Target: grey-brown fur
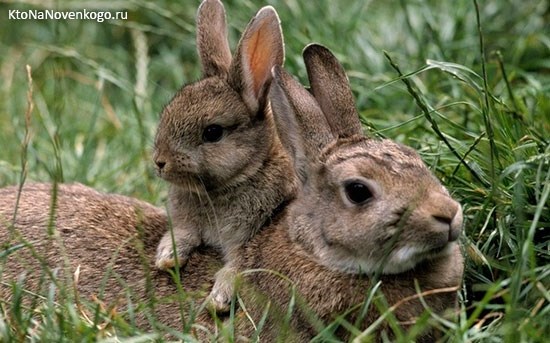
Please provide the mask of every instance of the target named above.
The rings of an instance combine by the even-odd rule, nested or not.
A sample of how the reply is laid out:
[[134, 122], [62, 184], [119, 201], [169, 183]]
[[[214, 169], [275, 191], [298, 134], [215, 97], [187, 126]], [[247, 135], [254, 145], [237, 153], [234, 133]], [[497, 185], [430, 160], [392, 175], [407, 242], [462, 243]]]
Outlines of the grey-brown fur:
[[[287, 149], [294, 157], [295, 167], [303, 177], [303, 187], [280, 221], [258, 235], [247, 247], [245, 270], [259, 268], [276, 272], [244, 273], [242, 297], [251, 299], [249, 306], [244, 299], [245, 307], [257, 311], [253, 318], [259, 318], [265, 306], [259, 309], [252, 304], [269, 303], [271, 312], [264, 337], [268, 342], [274, 338], [271, 334], [288, 333], [288, 340], [306, 340], [312, 338], [318, 328], [311, 314], [321, 323], [331, 322], [336, 316], [354, 308], [345, 318], [354, 324], [374, 275], [380, 275], [381, 290], [390, 306], [416, 294], [415, 280], [422, 292], [428, 292], [424, 299], [431, 310], [439, 314], [457, 307], [456, 291], [462, 282], [463, 258], [456, 240], [462, 228], [462, 213], [460, 204], [453, 200], [412, 149], [388, 140], [373, 140], [364, 138], [347, 79], [342, 68], [330, 51], [321, 46], [313, 44], [305, 48], [304, 55], [313, 96], [281, 68], [274, 68], [274, 82], [271, 95], [278, 131]], [[425, 310], [419, 299], [414, 299], [396, 308], [394, 315], [403, 326], [408, 326]], [[298, 304], [289, 329], [282, 322], [289, 305], [291, 284], [296, 287]], [[346, 186], [359, 183], [369, 190], [364, 201], [354, 202]], [[358, 327], [364, 330], [380, 316], [375, 307], [370, 307]], [[436, 331], [428, 331], [417, 337], [419, 341], [433, 341], [437, 336]], [[345, 339], [346, 333], [340, 329], [339, 336]], [[299, 308], [302, 302], [307, 310]]]
[[[53, 189], [51, 184], [28, 184], [23, 187], [14, 223], [12, 220], [16, 203], [18, 188], [14, 186], [0, 189], [0, 251], [25, 244], [7, 255], [5, 260], [0, 261], [0, 297], [5, 303], [3, 308], [10, 312], [11, 283], [23, 279], [25, 289], [31, 292], [24, 295], [26, 305], [36, 300], [32, 294], [46, 294], [54, 279], [58, 289], [65, 289], [70, 297], [77, 297], [82, 304], [103, 304], [107, 310], [113, 306], [120, 314], [127, 309], [127, 297], [130, 293], [134, 305], [141, 303], [154, 303], [154, 310], [146, 306], [136, 311], [137, 324], [144, 330], [151, 328], [147, 316], [154, 315], [163, 323], [177, 330], [182, 330], [178, 299], [172, 299], [179, 294], [175, 282], [169, 274], [155, 269], [154, 258], [157, 244], [168, 226], [166, 212], [142, 201], [124, 196], [101, 193], [83, 185], [77, 184], [70, 185], [60, 184], [56, 194], [56, 204], [51, 227], [49, 228]], [[222, 266], [218, 255], [212, 250], [202, 249], [191, 255], [182, 278], [183, 288], [195, 297], [196, 305], [191, 300], [183, 301], [187, 313], [195, 312], [208, 293], [214, 278], [214, 273]], [[72, 286], [78, 266], [80, 269], [76, 293]], [[88, 316], [93, 315], [93, 306], [82, 306]], [[44, 274], [45, 269], [56, 273], [54, 278]], [[103, 279], [109, 274], [103, 290]], [[211, 321], [205, 320], [202, 325], [207, 325]], [[210, 317], [204, 312], [202, 318]]]
[[[25, 274], [25, 288], [32, 292], [24, 296], [28, 304], [34, 298], [33, 294], [46, 294], [50, 283], [49, 277], [38, 289], [44, 261], [50, 270], [58, 269], [58, 285], [72, 291], [75, 269], [80, 266], [77, 293], [81, 303], [103, 303], [107, 309], [114, 306], [121, 315], [126, 308], [126, 295], [131, 293], [134, 304], [147, 302], [157, 298], [153, 310], [143, 307], [135, 313], [138, 326], [145, 330], [151, 329], [147, 316], [152, 315], [162, 324], [178, 330], [182, 329], [177, 288], [171, 276], [154, 268], [153, 261], [157, 242], [164, 232], [168, 221], [164, 211], [141, 201], [118, 195], [100, 193], [83, 185], [59, 185], [53, 235], [48, 235], [48, 227], [52, 188], [50, 184], [31, 184], [24, 186], [15, 225], [11, 224], [17, 193], [16, 186], [0, 189], [0, 238], [2, 249], [15, 246], [23, 241], [32, 244], [12, 252], [1, 264], [4, 268], [1, 273], [0, 298], [9, 304], [11, 295], [10, 284]], [[291, 293], [288, 281], [266, 271], [245, 273], [239, 294], [254, 320], [258, 321], [266, 304], [271, 301], [271, 313], [260, 337], [268, 342], [283, 334], [301, 341], [307, 341], [317, 333], [316, 324], [332, 322], [336, 317], [365, 300], [367, 291], [373, 282], [365, 275], [355, 275], [330, 270], [319, 264], [301, 244], [292, 241], [287, 230], [287, 215], [284, 211], [274, 220], [273, 224], [256, 235], [243, 251], [244, 262], [240, 270], [265, 269], [275, 271], [288, 278], [296, 285], [298, 304], [293, 314], [292, 326], [285, 329], [282, 321]], [[426, 262], [404, 274], [381, 276], [382, 290], [390, 306], [415, 293], [414, 282], [416, 278], [422, 291], [458, 285], [462, 274], [462, 257], [457, 249], [452, 257]], [[184, 313], [196, 312], [206, 297], [214, 281], [215, 272], [222, 266], [220, 258], [212, 249], [199, 249], [193, 253], [181, 273], [181, 283], [190, 298], [185, 300]], [[431, 309], [438, 313], [455, 306], [456, 292], [449, 291], [423, 297]], [[217, 330], [209, 315], [203, 311], [196, 320], [193, 332], [201, 340], [211, 339]], [[403, 303], [395, 313], [400, 321], [410, 321], [424, 311], [418, 299]], [[254, 329], [240, 311], [236, 327], [238, 336], [251, 337]], [[380, 315], [373, 306], [367, 313], [360, 327], [367, 327]], [[109, 269], [110, 273], [102, 295], [102, 282]], [[342, 340], [349, 334], [341, 328], [337, 333]], [[312, 312], [321, 321], [317, 323], [308, 320]], [[358, 311], [353, 311], [346, 318], [353, 321]], [[198, 326], [205, 327], [209, 332], [199, 331]], [[435, 333], [428, 333], [424, 338], [429, 339]]]
[[[272, 7], [263, 7], [247, 26], [236, 50], [235, 57], [231, 58], [227, 37], [224, 7], [218, 0], [205, 0], [200, 6], [197, 16], [197, 46], [203, 69], [203, 79], [183, 87], [163, 110], [155, 139], [153, 155], [159, 176], [170, 182], [169, 201], [169, 212], [173, 225], [173, 235], [169, 232], [160, 240], [155, 265], [161, 270], [185, 264], [190, 253], [202, 243], [220, 249], [226, 264], [218, 274], [211, 294], [214, 308], [221, 311], [228, 310], [233, 291], [232, 286], [241, 245], [248, 241], [270, 217], [274, 209], [293, 196], [296, 186], [292, 165], [275, 132], [271, 110], [267, 99], [272, 67], [283, 63], [284, 51], [278, 16]], [[224, 131], [219, 140], [209, 141], [204, 134], [213, 126]]]
[[[373, 281], [372, 274], [380, 273], [381, 289], [390, 307], [416, 294], [415, 280], [423, 293], [426, 304], [437, 314], [456, 308], [456, 291], [462, 282], [463, 259], [455, 239], [463, 223], [460, 205], [453, 200], [412, 150], [387, 140], [379, 141], [365, 139], [359, 131], [339, 134], [345, 129], [331, 123], [346, 115], [346, 121], [358, 120], [352, 105], [339, 106], [338, 99], [324, 99], [332, 102], [330, 107], [320, 103], [279, 67], [274, 69], [275, 81], [271, 95], [278, 105], [274, 107], [279, 132], [287, 150], [293, 154], [296, 169], [304, 172], [302, 189], [285, 210], [241, 248], [237, 268], [243, 272], [239, 294], [252, 320], [257, 324], [267, 303], [271, 305], [265, 327], [259, 335], [265, 342], [284, 335], [291, 341], [307, 341], [327, 324], [346, 312], [345, 319], [354, 323]], [[103, 195], [86, 187], [60, 185], [54, 228], [63, 241], [67, 258], [71, 262], [65, 277], [70, 280], [77, 265], [82, 266], [78, 290], [83, 299], [98, 293], [105, 270], [111, 264], [124, 281], [133, 288], [138, 299], [149, 301], [152, 291], [161, 298], [178, 294], [173, 281], [166, 273], [155, 271], [152, 264], [156, 244], [164, 232], [167, 220], [163, 211], [139, 201], [115, 195]], [[0, 190], [0, 239], [11, 247], [19, 242], [17, 232], [35, 245], [38, 252], [43, 254], [51, 267], [63, 266], [63, 254], [47, 234], [50, 185], [32, 185], [25, 188], [19, 208], [15, 228], [11, 228], [17, 188], [11, 187]], [[199, 304], [204, 299], [220, 264], [212, 250], [199, 250], [192, 254], [181, 274], [184, 287]], [[342, 68], [331, 53], [323, 47], [312, 45], [305, 50], [306, 64], [310, 73], [323, 73], [324, 87], [337, 83], [339, 87], [349, 87], [341, 74], [314, 62], [320, 56], [331, 61], [331, 68]], [[37, 270], [29, 248], [22, 248], [9, 255], [2, 277], [4, 283], [14, 280], [25, 270]], [[365, 180], [376, 196], [362, 207], [350, 204], [342, 192], [342, 182], [350, 178]], [[153, 312], [163, 324], [178, 328], [181, 322], [177, 301], [157, 305]], [[394, 315], [406, 327], [425, 310], [417, 298], [396, 307]], [[386, 260], [390, 254], [410, 245], [423, 248], [436, 247], [433, 251], [411, 253], [408, 260]], [[238, 335], [250, 337], [254, 331], [242, 309], [237, 313], [236, 330]], [[103, 298], [110, 302], [121, 297], [125, 289], [111, 276]], [[290, 297], [289, 285], [295, 285], [296, 305], [288, 327], [284, 321]], [[380, 312], [371, 306], [357, 325], [365, 329], [378, 318]], [[195, 323], [214, 331], [215, 326], [204, 312]], [[418, 341], [434, 341], [437, 331], [428, 331], [419, 336]], [[146, 308], [138, 312], [138, 324], [147, 329]], [[30, 272], [28, 286], [36, 290], [36, 275]], [[342, 328], [335, 332], [340, 339], [347, 339], [348, 333]], [[10, 294], [5, 288], [0, 288], [4, 299]], [[204, 340], [204, 332], [195, 333]], [[118, 250], [116, 258], [109, 257]]]
[[[260, 337], [267, 342], [275, 341], [276, 337], [282, 341], [308, 341], [340, 316], [350, 312], [342, 318], [354, 324], [373, 284], [370, 276], [363, 274], [352, 274], [331, 270], [322, 265], [301, 245], [291, 239], [283, 221], [258, 234], [256, 238], [246, 246], [247, 263], [245, 269], [254, 269], [259, 268], [278, 272], [259, 271], [244, 274], [241, 289], [239, 293], [246, 307], [257, 322], [268, 303], [270, 307], [270, 314]], [[423, 298], [430, 310], [440, 315], [447, 313], [451, 319], [457, 307], [456, 292], [463, 276], [463, 260], [459, 247], [455, 245], [451, 254], [443, 258], [426, 261], [404, 273], [393, 275], [382, 275], [379, 280], [381, 284], [380, 290], [375, 299], [380, 302], [382, 293], [389, 308], [407, 297], [412, 297], [393, 312], [404, 328], [414, 324], [415, 319], [426, 310], [416, 295], [415, 282], [417, 282], [422, 292], [441, 290], [432, 294], [425, 294]], [[372, 303], [359, 323], [358, 329], [363, 330], [370, 326], [382, 313]], [[292, 293], [292, 284], [296, 287], [296, 303], [290, 326], [282, 319], [286, 316]], [[435, 329], [424, 333], [417, 338], [418, 342], [433, 342], [440, 335]], [[345, 340], [350, 338], [349, 332], [340, 327], [336, 332], [336, 337]], [[241, 322], [242, 332], [249, 333], [251, 329], [246, 322]], [[388, 329], [385, 321], [375, 333]]]

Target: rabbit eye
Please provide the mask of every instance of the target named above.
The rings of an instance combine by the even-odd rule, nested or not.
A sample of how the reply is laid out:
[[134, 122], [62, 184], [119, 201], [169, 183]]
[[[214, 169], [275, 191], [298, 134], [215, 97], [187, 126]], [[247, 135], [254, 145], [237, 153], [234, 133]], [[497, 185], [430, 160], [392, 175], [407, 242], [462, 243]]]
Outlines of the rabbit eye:
[[347, 197], [352, 203], [357, 204], [361, 204], [365, 202], [373, 197], [372, 193], [368, 186], [360, 182], [355, 181], [345, 184], [345, 192]]
[[222, 126], [215, 124], [207, 126], [204, 130], [202, 137], [204, 142], [216, 142], [218, 141], [222, 138], [224, 131]]

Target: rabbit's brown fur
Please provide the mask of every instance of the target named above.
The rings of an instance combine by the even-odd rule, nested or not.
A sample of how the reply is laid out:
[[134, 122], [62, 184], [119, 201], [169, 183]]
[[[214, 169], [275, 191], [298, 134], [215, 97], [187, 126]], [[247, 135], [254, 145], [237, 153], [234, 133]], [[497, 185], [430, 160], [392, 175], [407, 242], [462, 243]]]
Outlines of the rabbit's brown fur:
[[[308, 341], [328, 324], [336, 320], [338, 316], [350, 311], [343, 319], [355, 323], [373, 283], [369, 276], [362, 274], [351, 274], [331, 270], [320, 264], [300, 245], [292, 241], [283, 222], [262, 232], [246, 246], [247, 264], [245, 270], [261, 268], [262, 270], [244, 274], [241, 289], [239, 293], [247, 309], [255, 320], [259, 320], [268, 302], [270, 307], [270, 315], [260, 337], [268, 342], [286, 336], [290, 340]], [[455, 245], [451, 254], [444, 258], [425, 261], [407, 272], [395, 275], [384, 275], [380, 276], [381, 287], [376, 299], [380, 300], [382, 293], [389, 307], [408, 297], [412, 298], [402, 303], [394, 312], [396, 319], [406, 327], [426, 310], [416, 295], [415, 281], [422, 292], [428, 292], [422, 297], [431, 311], [441, 314], [448, 310], [456, 309], [457, 301], [456, 292], [462, 279], [463, 267], [463, 259], [458, 246]], [[364, 330], [382, 314], [372, 303], [357, 327]], [[295, 291], [297, 299], [290, 328], [286, 327], [283, 319], [286, 314], [292, 294], [292, 284], [296, 287]], [[438, 334], [434, 331], [429, 331], [418, 337], [418, 341], [433, 342]], [[349, 332], [340, 327], [336, 334], [341, 339], [349, 339]], [[380, 329], [387, 329], [387, 324], [383, 323]], [[241, 322], [240, 326], [247, 326], [247, 322]], [[247, 332], [251, 330], [248, 326], [243, 332]]]
[[[345, 95], [351, 93], [345, 74], [332, 54], [323, 47], [312, 45], [304, 51], [313, 96], [281, 69], [274, 68], [275, 82], [271, 91], [278, 131], [302, 178], [302, 189], [287, 207], [241, 249], [238, 269], [243, 272], [239, 292], [244, 308], [236, 316], [236, 332], [248, 338], [255, 332], [244, 311], [258, 324], [266, 304], [270, 305], [267, 321], [259, 337], [268, 342], [282, 336], [294, 341], [307, 341], [338, 316], [352, 323], [358, 320], [358, 328], [366, 328], [378, 318], [379, 312], [372, 304], [361, 319], [357, 317], [375, 279], [372, 275], [379, 274], [380, 290], [390, 306], [397, 304], [393, 314], [406, 328], [425, 310], [416, 296], [416, 282], [427, 306], [437, 314], [456, 308], [456, 290], [462, 282], [463, 258], [455, 241], [462, 225], [462, 210], [411, 149], [387, 140], [370, 140], [363, 137], [356, 112], [349, 96], [334, 97], [326, 93], [327, 86], [336, 94]], [[7, 247], [14, 247], [24, 237], [52, 268], [64, 266], [64, 255], [69, 262], [69, 269], [62, 276], [71, 282], [76, 265], [82, 266], [77, 292], [85, 299], [99, 293], [104, 273], [110, 266], [136, 294], [137, 299], [147, 302], [155, 295], [163, 298], [179, 294], [171, 276], [153, 269], [154, 248], [168, 223], [164, 212], [140, 201], [120, 196], [102, 194], [80, 185], [59, 185], [53, 230], [64, 242], [64, 250], [47, 233], [51, 199], [49, 185], [31, 185], [24, 188], [15, 224], [11, 226], [17, 191], [16, 186], [0, 190], [0, 237]], [[210, 249], [193, 253], [181, 273], [184, 289], [190, 292], [189, 306], [195, 306], [203, 300], [220, 263]], [[2, 274], [3, 285], [17, 279], [24, 270], [38, 270], [30, 246], [10, 252]], [[182, 328], [178, 302], [173, 299], [165, 303], [158, 302], [153, 312], [163, 324]], [[124, 309], [124, 286], [111, 274], [102, 299], [108, 303], [119, 302]], [[291, 284], [296, 288], [295, 307], [289, 323], [284, 320], [292, 297]], [[197, 323], [213, 331], [215, 327], [206, 314], [197, 318]], [[417, 337], [417, 341], [434, 341], [437, 331], [428, 331]], [[147, 308], [138, 311], [138, 323], [147, 328]], [[30, 272], [28, 281], [31, 289], [37, 289], [37, 274]], [[334, 332], [342, 340], [349, 335], [343, 327]], [[349, 195], [349, 182], [363, 185]], [[3, 286], [1, 295], [5, 300], [11, 292]], [[323, 101], [316, 101], [320, 94], [327, 94]], [[340, 119], [353, 125], [338, 125]], [[203, 332], [196, 332], [199, 337], [206, 337]]]
[[239, 248], [252, 237], [271, 216], [273, 210], [293, 196], [296, 186], [292, 165], [276, 134], [267, 95], [271, 79], [271, 67], [283, 64], [284, 51], [279, 19], [274, 9], [268, 6], [261, 9], [245, 29], [233, 59], [229, 50], [223, 5], [217, 0], [205, 0], [200, 6], [197, 17], [197, 46], [201, 60], [204, 78], [183, 87], [163, 110], [155, 139], [153, 155], [159, 176], [170, 182], [169, 212], [173, 225], [173, 233], [167, 232], [159, 243], [156, 264], [159, 269], [166, 269], [185, 264], [191, 251], [203, 243], [220, 249], [226, 263], [218, 274], [211, 295], [216, 310], [228, 310], [233, 291], [232, 285], [239, 259]]
[[[307, 309], [297, 308], [288, 331], [289, 339], [307, 340], [317, 331], [315, 318], [325, 324], [351, 309], [344, 319], [354, 323], [376, 275], [381, 282], [380, 290], [391, 307], [410, 297], [409, 301], [395, 309], [395, 317], [405, 326], [410, 325], [425, 309], [415, 296], [417, 283], [430, 310], [441, 315], [446, 309], [456, 310], [457, 302], [456, 292], [462, 282], [463, 258], [456, 240], [462, 229], [462, 210], [412, 149], [388, 140], [373, 140], [364, 137], [346, 75], [335, 57], [324, 47], [312, 44], [303, 51], [311, 87], [311, 95], [281, 68], [275, 68], [271, 96], [279, 134], [287, 149], [294, 156], [295, 166], [303, 179], [303, 187], [278, 223], [258, 235], [247, 247], [245, 270], [259, 268], [264, 271], [244, 274], [242, 297], [246, 308], [255, 313], [252, 317], [258, 319], [265, 307], [257, 304], [269, 304], [271, 312], [264, 337], [269, 341], [285, 332], [284, 317], [291, 300], [291, 285], [295, 286], [298, 297]], [[371, 306], [359, 322], [359, 328], [365, 328], [373, 323], [380, 313]], [[429, 330], [418, 337], [418, 341], [433, 341], [438, 334]], [[346, 337], [340, 328], [339, 337]]]
[[[151, 328], [147, 316], [154, 315], [161, 324], [181, 330], [182, 326], [179, 309], [179, 301], [173, 296], [179, 294], [174, 281], [169, 274], [155, 270], [152, 261], [157, 243], [164, 232], [168, 221], [164, 211], [141, 201], [118, 195], [103, 194], [83, 185], [59, 185], [53, 235], [47, 233], [52, 186], [47, 184], [32, 184], [24, 186], [18, 209], [15, 225], [11, 225], [17, 193], [17, 186], [0, 189], [0, 236], [4, 248], [15, 246], [23, 241], [33, 245], [14, 250], [2, 263], [0, 297], [9, 303], [11, 294], [10, 284], [25, 274], [25, 289], [44, 295], [50, 282], [39, 283], [45, 264], [51, 270], [58, 268], [59, 283], [71, 287], [77, 266], [80, 270], [77, 292], [81, 302], [99, 301], [107, 307], [115, 306], [119, 312], [124, 311], [128, 287], [134, 304], [146, 303], [151, 299], [157, 299], [153, 311], [145, 307], [135, 313], [138, 325], [144, 329]], [[330, 323], [338, 315], [363, 302], [372, 283], [368, 276], [332, 271], [321, 265], [300, 245], [291, 240], [285, 222], [287, 215], [283, 211], [270, 227], [257, 234], [243, 251], [246, 262], [242, 269], [265, 269], [244, 274], [244, 281], [239, 293], [249, 313], [257, 321], [266, 303], [271, 302], [271, 313], [261, 335], [266, 341], [283, 334], [303, 342], [316, 335], [318, 323]], [[423, 291], [459, 285], [462, 272], [462, 256], [456, 249], [452, 256], [423, 263], [407, 273], [383, 276], [381, 289], [390, 306], [415, 293], [415, 278]], [[181, 274], [183, 287], [191, 296], [184, 311], [195, 311], [205, 298], [214, 280], [214, 274], [221, 265], [220, 257], [211, 249], [198, 249], [193, 253]], [[456, 292], [449, 291], [423, 297], [432, 310], [439, 313], [448, 308], [453, 308], [456, 301]], [[285, 331], [280, 320], [291, 296], [290, 282], [266, 270], [276, 271], [291, 280], [296, 287], [298, 301], [293, 316], [292, 326]], [[409, 321], [423, 312], [423, 307], [416, 298], [398, 307], [395, 313], [398, 320]], [[250, 337], [254, 330], [242, 315], [238, 314], [237, 331], [240, 336]], [[208, 315], [203, 312], [195, 322], [215, 333], [215, 327]], [[361, 323], [362, 328], [369, 325], [380, 315], [372, 306]], [[102, 293], [102, 283], [107, 270], [112, 270]], [[196, 336], [206, 339], [207, 333], [195, 329]], [[345, 318], [352, 321], [357, 315], [357, 309]], [[341, 328], [337, 334], [343, 339], [348, 334]], [[30, 304], [33, 292], [25, 296]], [[312, 312], [319, 321], [310, 320]], [[430, 332], [425, 338], [431, 338]]]
[[[175, 283], [170, 274], [156, 270], [153, 259], [158, 242], [168, 227], [168, 220], [164, 211], [145, 202], [119, 195], [101, 193], [80, 184], [58, 185], [51, 230], [48, 234], [53, 189], [51, 184], [28, 184], [23, 187], [14, 223], [13, 218], [18, 190], [15, 186], [0, 189], [0, 238], [2, 250], [23, 245], [6, 256], [6, 260], [0, 262], [0, 279], [0, 298], [9, 303], [11, 283], [24, 276], [24, 289], [41, 294], [45, 294], [52, 281], [50, 275], [43, 275], [46, 269], [56, 273], [56, 282], [61, 289], [65, 286], [71, 296], [77, 296], [83, 302], [98, 302], [107, 308], [114, 307], [119, 311], [127, 310], [126, 296], [130, 295], [135, 305], [139, 303], [154, 304], [154, 311], [146, 307], [136, 313], [137, 324], [145, 329], [150, 327], [147, 317], [152, 314], [165, 324], [181, 330], [182, 324], [178, 300], [173, 298], [179, 294]], [[211, 249], [200, 249], [192, 254], [182, 276], [182, 286], [195, 297], [186, 302], [188, 313], [194, 312], [205, 298], [213, 282], [214, 274], [221, 266], [219, 255]], [[77, 292], [73, 294], [72, 284], [78, 266], [79, 270]], [[30, 303], [34, 293], [25, 294], [26, 303]], [[105, 285], [102, 281], [109, 272]], [[204, 319], [209, 316], [203, 312]]]

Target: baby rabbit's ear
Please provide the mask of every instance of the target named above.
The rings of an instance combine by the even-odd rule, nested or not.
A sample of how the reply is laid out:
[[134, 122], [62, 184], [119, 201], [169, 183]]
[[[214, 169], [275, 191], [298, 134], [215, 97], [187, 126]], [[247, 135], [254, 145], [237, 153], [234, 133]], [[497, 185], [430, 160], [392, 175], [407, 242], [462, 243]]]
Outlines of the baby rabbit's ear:
[[278, 133], [282, 143], [293, 158], [296, 171], [304, 181], [307, 166], [312, 164], [323, 148], [334, 139], [325, 117], [316, 100], [306, 89], [281, 67], [275, 66], [273, 70], [273, 82], [270, 92], [270, 102], [273, 112]]
[[263, 108], [267, 99], [267, 93], [272, 79], [271, 70], [274, 66], [282, 66], [284, 59], [284, 50], [282, 32], [280, 26], [279, 18], [274, 8], [270, 6], [266, 6], [259, 10], [255, 17], [249, 23], [240, 41], [230, 70], [229, 79], [230, 84], [242, 97], [244, 101], [251, 111], [255, 113], [261, 108]]
[[343, 138], [358, 134], [363, 136], [363, 130], [355, 104], [354, 98], [350, 87], [348, 79], [342, 66], [333, 54], [326, 48], [317, 44], [310, 44], [304, 49], [303, 54], [312, 93], [318, 102], [327, 119], [333, 134], [337, 137]]
[[226, 16], [223, 4], [218, 0], [204, 0], [198, 9], [197, 18], [197, 47], [202, 66], [204, 77], [219, 76], [227, 76], [232, 59], [227, 36]]

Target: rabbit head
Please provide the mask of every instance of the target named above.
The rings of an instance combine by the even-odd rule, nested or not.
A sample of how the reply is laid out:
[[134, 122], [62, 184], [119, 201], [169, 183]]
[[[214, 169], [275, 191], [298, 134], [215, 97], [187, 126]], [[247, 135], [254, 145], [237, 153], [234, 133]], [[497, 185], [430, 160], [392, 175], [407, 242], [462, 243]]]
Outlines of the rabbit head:
[[163, 109], [154, 144], [153, 158], [158, 176], [172, 183], [198, 193], [236, 184], [254, 173], [268, 156], [276, 138], [267, 99], [267, 94], [272, 77], [271, 70], [273, 66], [282, 65], [284, 58], [283, 39], [277, 14], [271, 6], [263, 7], [250, 22], [243, 34], [233, 59], [229, 48], [224, 8], [219, 0], [205, 0], [198, 9], [197, 20], [197, 46], [202, 66], [203, 76], [201, 80], [184, 86]]
[[294, 159], [296, 168], [302, 177], [303, 185], [296, 201], [289, 210], [288, 224], [291, 238], [323, 265], [331, 269], [351, 273], [370, 273], [395, 274], [409, 270], [426, 260], [451, 254], [462, 227], [462, 212], [460, 204], [451, 198], [448, 192], [428, 169], [414, 150], [390, 140], [374, 140], [364, 136], [347, 77], [342, 67], [332, 53], [323, 46], [312, 44], [303, 51], [311, 89], [307, 91], [281, 68], [274, 68], [274, 83], [271, 94], [274, 114], [281, 140]]

